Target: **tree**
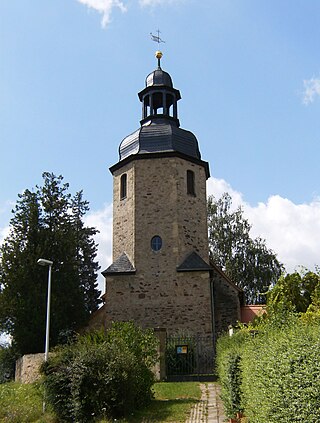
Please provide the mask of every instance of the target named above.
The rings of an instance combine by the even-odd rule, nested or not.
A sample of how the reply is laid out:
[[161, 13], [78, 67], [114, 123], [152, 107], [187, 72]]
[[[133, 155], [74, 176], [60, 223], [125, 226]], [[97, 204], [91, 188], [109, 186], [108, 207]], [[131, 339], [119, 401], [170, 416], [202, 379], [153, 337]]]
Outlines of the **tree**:
[[1, 345], [1, 342], [0, 345], [0, 384], [2, 384], [14, 379], [15, 371], [15, 364], [18, 357], [19, 357], [16, 352], [13, 346], [7, 345]]
[[99, 268], [96, 258], [97, 247], [92, 237], [98, 232], [95, 228], [85, 227], [82, 218], [88, 210], [88, 202], [83, 200], [81, 191], [73, 197], [68, 191], [69, 185], [63, 182], [63, 177], [45, 172], [43, 176], [43, 186], [37, 186], [35, 191], [26, 190], [19, 195], [10, 224], [10, 232], [0, 248], [0, 329], [12, 335], [14, 344], [20, 354], [40, 352], [44, 349], [47, 282], [48, 269], [37, 266], [37, 260], [42, 257], [53, 261], [52, 278], [50, 345], [54, 346], [60, 341], [59, 336], [76, 330], [87, 322], [90, 314], [98, 308], [100, 292], [97, 288], [97, 272]]
[[240, 206], [235, 210], [231, 210], [232, 202], [231, 196], [227, 193], [224, 193], [221, 198], [217, 200], [211, 196], [208, 200], [208, 217], [209, 245], [210, 257], [216, 265], [220, 267], [227, 275], [234, 282], [243, 290], [247, 303], [255, 304], [264, 303], [266, 298], [262, 295], [268, 290], [269, 286], [273, 284], [277, 281], [284, 269], [282, 264], [278, 261], [275, 253], [266, 246], [265, 240], [259, 237], [254, 239], [250, 237], [251, 224], [243, 217], [243, 211]]
[[312, 271], [303, 270], [302, 274], [298, 272], [281, 276], [275, 285], [267, 294], [267, 300], [268, 310], [275, 312], [281, 309], [290, 310], [296, 312], [304, 313], [308, 310], [314, 310], [319, 307], [320, 280], [320, 276]]

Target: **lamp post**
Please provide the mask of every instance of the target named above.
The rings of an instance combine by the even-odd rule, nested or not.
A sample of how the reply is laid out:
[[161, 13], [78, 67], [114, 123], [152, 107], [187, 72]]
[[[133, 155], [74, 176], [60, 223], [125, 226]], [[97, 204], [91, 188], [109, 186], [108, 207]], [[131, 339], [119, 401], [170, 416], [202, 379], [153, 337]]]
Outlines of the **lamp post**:
[[37, 263], [42, 266], [48, 266], [48, 283], [47, 302], [47, 306], [46, 325], [46, 329], [45, 348], [45, 361], [49, 360], [48, 359], [49, 345], [49, 340], [50, 320], [50, 312], [51, 292], [51, 271], [53, 263], [52, 261], [41, 258], [37, 260]]

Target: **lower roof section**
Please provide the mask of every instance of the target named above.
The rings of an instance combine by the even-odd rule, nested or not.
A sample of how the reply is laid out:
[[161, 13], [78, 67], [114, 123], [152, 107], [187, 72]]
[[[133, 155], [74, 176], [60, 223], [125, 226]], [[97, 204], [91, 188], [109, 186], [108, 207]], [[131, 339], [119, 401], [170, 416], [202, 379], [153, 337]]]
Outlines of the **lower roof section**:
[[117, 259], [105, 270], [102, 273], [103, 276], [117, 275], [130, 274], [134, 274], [136, 271], [130, 260], [125, 252], [124, 251], [118, 259]]
[[212, 266], [211, 266], [204, 261], [196, 252], [191, 252], [185, 259], [177, 268], [177, 271], [180, 272], [201, 271], [208, 271], [212, 270]]
[[116, 170], [121, 169], [121, 167], [135, 160], [143, 160], [150, 159], [178, 157], [201, 166], [205, 169], [206, 179], [210, 178], [210, 173], [209, 166], [208, 162], [195, 158], [179, 152], [173, 151], [167, 151], [163, 152], [152, 153], [138, 154], [133, 154], [122, 160], [117, 163], [109, 168], [110, 172], [113, 174]]

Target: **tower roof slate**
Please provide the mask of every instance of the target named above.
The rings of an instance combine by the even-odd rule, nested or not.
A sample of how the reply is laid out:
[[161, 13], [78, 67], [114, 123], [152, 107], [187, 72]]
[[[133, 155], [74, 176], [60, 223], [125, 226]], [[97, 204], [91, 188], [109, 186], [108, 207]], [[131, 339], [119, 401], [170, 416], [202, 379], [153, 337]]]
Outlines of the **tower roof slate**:
[[201, 155], [199, 149], [197, 140], [194, 134], [191, 132], [177, 127], [176, 123], [166, 118], [159, 118], [155, 120], [150, 120], [147, 124], [143, 125], [137, 130], [122, 140], [119, 150], [121, 160], [133, 154], [145, 154], [150, 153], [175, 151], [197, 159], [201, 159]]

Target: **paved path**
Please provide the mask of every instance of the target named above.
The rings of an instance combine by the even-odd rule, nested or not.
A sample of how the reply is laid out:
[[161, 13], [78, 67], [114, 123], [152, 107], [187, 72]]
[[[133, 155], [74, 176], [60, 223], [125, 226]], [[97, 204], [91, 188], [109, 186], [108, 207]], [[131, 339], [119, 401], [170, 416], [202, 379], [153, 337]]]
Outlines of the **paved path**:
[[220, 389], [219, 385], [212, 383], [206, 384], [200, 384], [202, 394], [200, 402], [192, 409], [191, 414], [186, 423], [222, 423], [226, 421], [226, 418], [224, 414], [222, 402], [220, 398]]

